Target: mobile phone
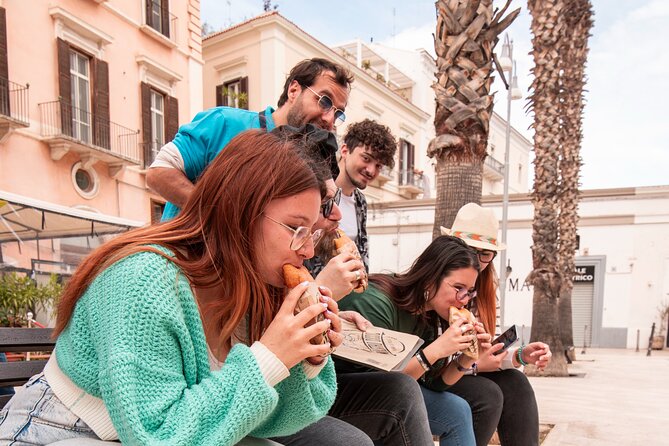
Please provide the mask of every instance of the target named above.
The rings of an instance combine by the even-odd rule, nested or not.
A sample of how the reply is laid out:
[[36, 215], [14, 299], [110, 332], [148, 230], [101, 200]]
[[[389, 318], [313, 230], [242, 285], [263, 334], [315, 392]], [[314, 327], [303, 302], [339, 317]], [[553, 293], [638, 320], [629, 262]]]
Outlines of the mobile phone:
[[501, 353], [507, 350], [512, 344], [516, 342], [518, 338], [516, 325], [512, 325], [512, 326], [499, 336], [492, 341], [492, 346], [499, 343], [503, 343], [504, 347], [500, 350], [494, 353], [496, 355]]

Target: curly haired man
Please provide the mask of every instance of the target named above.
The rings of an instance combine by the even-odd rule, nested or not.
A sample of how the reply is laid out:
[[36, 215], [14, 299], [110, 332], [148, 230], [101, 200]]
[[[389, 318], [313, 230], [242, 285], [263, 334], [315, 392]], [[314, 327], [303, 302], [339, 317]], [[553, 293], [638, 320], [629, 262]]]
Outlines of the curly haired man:
[[357, 245], [367, 270], [368, 268], [368, 240], [366, 227], [367, 211], [367, 205], [365, 197], [362, 191], [372, 181], [377, 178], [384, 166], [391, 168], [394, 166], [394, 157], [397, 150], [397, 143], [388, 127], [369, 119], [364, 120], [350, 125], [344, 138], [344, 143], [341, 148], [341, 158], [339, 162], [340, 172], [336, 180], [336, 184], [342, 191], [341, 201], [339, 206], [342, 214], [340, 227]]

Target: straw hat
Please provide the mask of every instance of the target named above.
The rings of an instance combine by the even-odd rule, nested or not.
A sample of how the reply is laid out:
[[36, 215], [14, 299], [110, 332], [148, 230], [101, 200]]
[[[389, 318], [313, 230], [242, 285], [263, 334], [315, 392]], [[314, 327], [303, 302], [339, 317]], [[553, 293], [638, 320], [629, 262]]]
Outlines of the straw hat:
[[441, 226], [441, 234], [454, 236], [462, 239], [470, 246], [481, 249], [500, 251], [506, 249], [507, 246], [497, 240], [498, 234], [499, 224], [492, 210], [483, 208], [477, 204], [473, 203], [469, 203], [460, 208], [457, 214], [452, 228], [448, 229]]

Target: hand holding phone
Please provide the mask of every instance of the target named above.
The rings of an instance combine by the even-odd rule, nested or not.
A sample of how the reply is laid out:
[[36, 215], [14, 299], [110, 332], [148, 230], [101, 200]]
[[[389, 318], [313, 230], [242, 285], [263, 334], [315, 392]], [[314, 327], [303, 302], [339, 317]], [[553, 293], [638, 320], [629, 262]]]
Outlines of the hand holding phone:
[[498, 351], [493, 354], [497, 355], [500, 354], [508, 349], [512, 344], [516, 342], [518, 338], [516, 325], [512, 325], [512, 326], [499, 336], [492, 341], [492, 346], [499, 343], [503, 343], [504, 347]]

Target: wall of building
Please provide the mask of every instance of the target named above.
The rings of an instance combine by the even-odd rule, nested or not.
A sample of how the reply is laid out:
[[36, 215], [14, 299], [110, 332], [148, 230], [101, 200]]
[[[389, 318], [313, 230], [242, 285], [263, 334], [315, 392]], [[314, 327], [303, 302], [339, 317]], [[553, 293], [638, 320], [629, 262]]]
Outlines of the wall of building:
[[[55, 161], [49, 146], [44, 143], [45, 109], [40, 104], [59, 100], [59, 90], [56, 36], [65, 39], [79, 50], [107, 63], [109, 67], [109, 95], [110, 121], [140, 134], [137, 142], [141, 143], [142, 120], [141, 115], [140, 82], [153, 82], [179, 100], [179, 122], [186, 121], [194, 112], [193, 107], [202, 108], [201, 91], [192, 91], [191, 84], [198, 88], [201, 84], [201, 62], [199, 42], [193, 36], [193, 28], [199, 26], [199, 0], [170, 0], [173, 28], [169, 39], [145, 25], [144, 1], [128, 0], [110, 0], [103, 2], [80, 0], [63, 0], [47, 2], [8, 1], [3, 2], [7, 18], [9, 80], [29, 87], [28, 111], [30, 127], [14, 129], [0, 143], [0, 189], [68, 206], [83, 205], [105, 214], [149, 221], [149, 199], [152, 195], [147, 191], [141, 164], [130, 165], [112, 175], [106, 163], [96, 162], [92, 166], [99, 180], [99, 191], [94, 198], [84, 198], [75, 191], [71, 179], [72, 166], [81, 160], [80, 155], [70, 151]], [[141, 147], [134, 148], [141, 157]], [[143, 57], [149, 63], [140, 63]]]
[[[580, 221], [578, 227], [580, 245], [576, 261], [583, 265], [599, 264], [596, 275], [604, 279], [594, 298], [591, 326], [592, 334], [589, 346], [635, 348], [638, 329], [642, 348], [647, 345], [652, 322], [659, 323], [657, 309], [660, 304], [669, 300], [669, 186], [584, 191], [579, 207]], [[372, 271], [401, 271], [407, 268], [430, 242], [434, 212], [434, 200], [416, 200], [403, 202], [373, 204], [369, 211], [368, 228], [370, 236], [370, 267]], [[526, 194], [511, 195], [509, 210], [508, 252], [507, 258], [512, 270], [507, 280], [504, 325], [517, 324], [520, 328], [525, 327], [525, 339], [528, 339], [532, 320], [532, 287], [524, 282], [532, 267], [531, 253], [533, 208]], [[483, 205], [492, 209], [500, 220], [502, 215], [501, 196], [492, 196], [483, 199]], [[499, 257], [494, 262], [499, 272]]]

